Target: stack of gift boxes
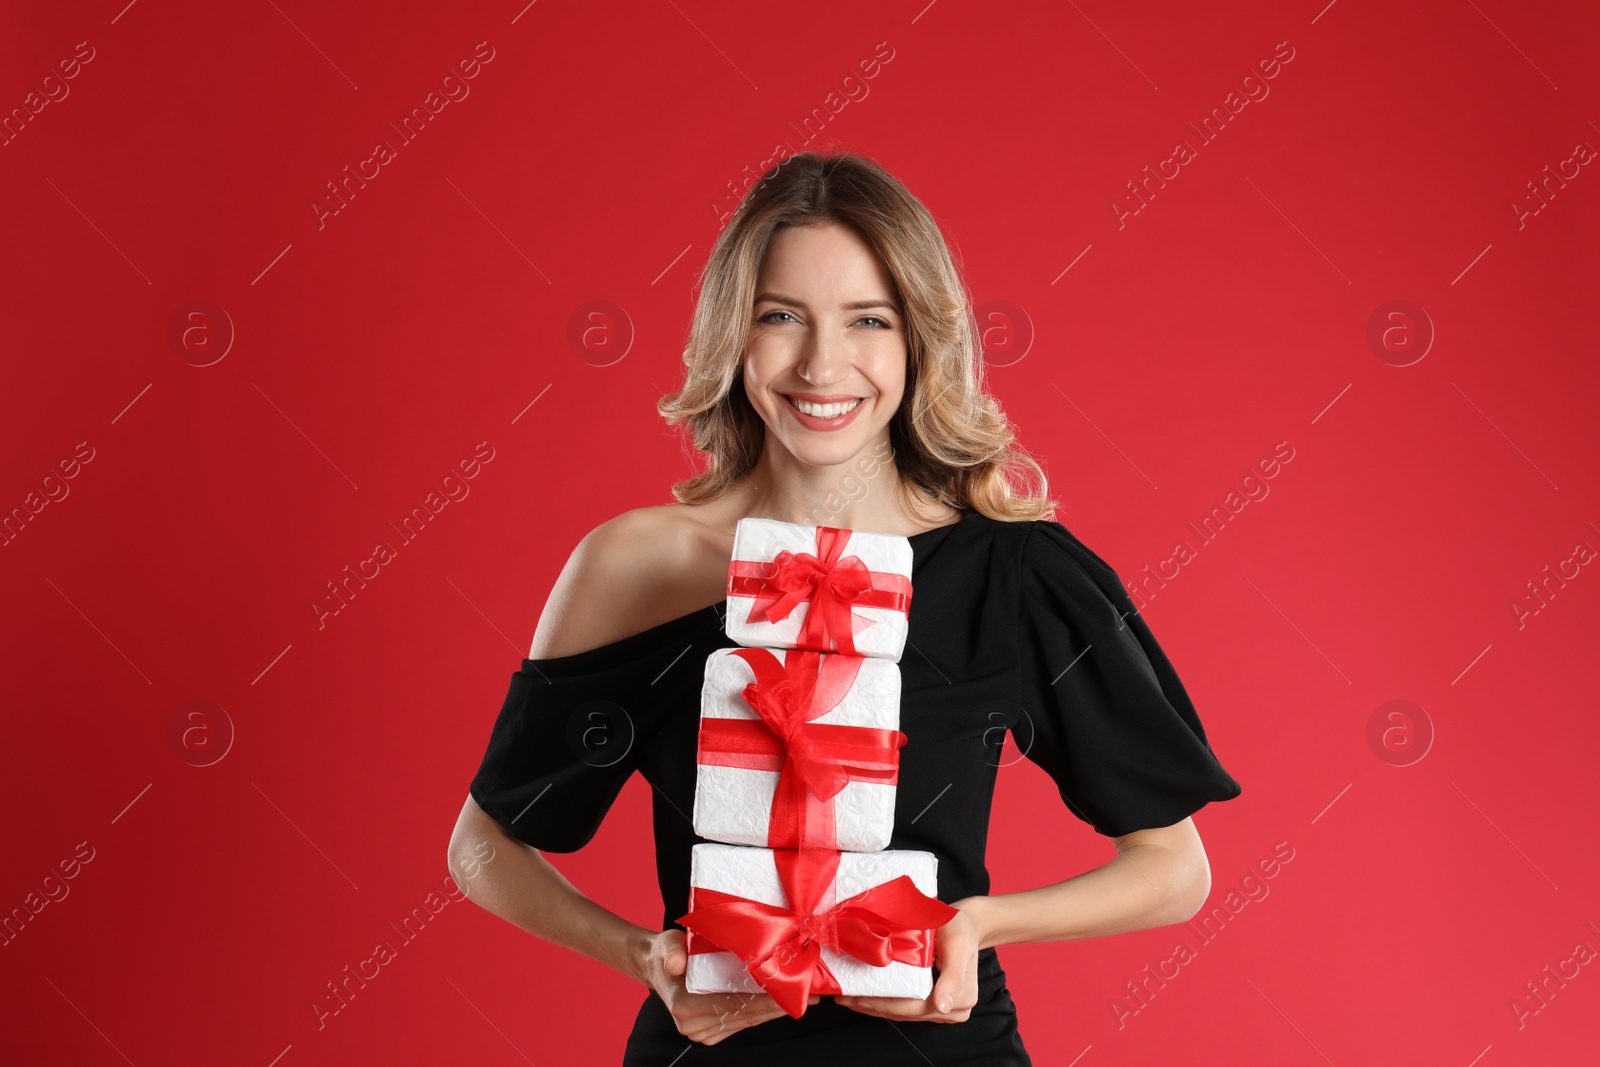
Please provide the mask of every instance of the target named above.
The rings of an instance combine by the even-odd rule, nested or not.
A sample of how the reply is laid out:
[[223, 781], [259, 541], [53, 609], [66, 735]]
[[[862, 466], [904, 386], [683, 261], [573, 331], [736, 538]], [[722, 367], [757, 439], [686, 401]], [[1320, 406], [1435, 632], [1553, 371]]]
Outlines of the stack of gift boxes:
[[931, 992], [936, 930], [957, 913], [937, 899], [936, 856], [926, 851], [890, 850], [900, 752], [908, 737], [900, 729], [900, 659], [905, 643], [911, 594], [912, 549], [906, 537], [746, 518], [737, 525], [728, 583], [726, 633], [742, 647], [718, 650], [707, 657], [702, 695], [693, 819], [694, 832], [709, 842], [692, 846], [689, 911], [677, 920], [686, 927], [688, 992], [768, 992], [789, 1016], [802, 1016], [811, 993], [925, 998]]

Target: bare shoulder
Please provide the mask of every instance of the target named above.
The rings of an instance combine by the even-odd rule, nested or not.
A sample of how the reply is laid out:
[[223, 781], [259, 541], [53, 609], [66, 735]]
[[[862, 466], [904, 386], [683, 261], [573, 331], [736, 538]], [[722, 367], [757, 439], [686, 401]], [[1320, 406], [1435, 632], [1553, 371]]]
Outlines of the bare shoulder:
[[691, 515], [682, 504], [631, 509], [597, 526], [578, 542], [556, 580], [538, 622], [528, 658], [539, 659], [572, 655], [615, 642], [718, 602], [725, 587], [729, 547], [718, 559], [718, 533]]

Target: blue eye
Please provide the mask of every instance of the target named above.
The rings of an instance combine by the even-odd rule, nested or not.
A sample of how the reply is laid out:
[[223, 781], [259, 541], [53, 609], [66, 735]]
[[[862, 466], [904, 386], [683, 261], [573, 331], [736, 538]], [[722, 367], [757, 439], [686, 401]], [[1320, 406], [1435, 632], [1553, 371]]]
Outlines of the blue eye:
[[[887, 320], [877, 316], [865, 316], [857, 322], [875, 322], [880, 324], [873, 329], [894, 329], [893, 324]], [[772, 316], [781, 315], [789, 316], [790, 320], [795, 318], [789, 311], [779, 309], [762, 315], [757, 321], [763, 322], [774, 321]]]

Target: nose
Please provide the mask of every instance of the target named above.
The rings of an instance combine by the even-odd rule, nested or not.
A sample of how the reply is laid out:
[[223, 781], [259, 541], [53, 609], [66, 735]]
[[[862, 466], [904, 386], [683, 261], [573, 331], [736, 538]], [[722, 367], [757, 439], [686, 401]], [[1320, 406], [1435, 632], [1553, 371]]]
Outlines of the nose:
[[850, 373], [850, 364], [843, 340], [828, 335], [826, 331], [812, 331], [807, 338], [801, 351], [796, 373], [806, 382], [820, 390], [847, 379]]

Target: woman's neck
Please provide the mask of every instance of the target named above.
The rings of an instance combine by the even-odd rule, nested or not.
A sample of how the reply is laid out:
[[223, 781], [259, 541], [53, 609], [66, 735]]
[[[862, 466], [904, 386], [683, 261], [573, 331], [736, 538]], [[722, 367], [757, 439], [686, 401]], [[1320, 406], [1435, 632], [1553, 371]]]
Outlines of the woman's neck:
[[907, 535], [954, 521], [960, 513], [943, 505], [925, 501], [920, 494], [913, 493], [893, 460], [893, 450], [886, 440], [864, 448], [847, 462], [825, 467], [801, 463], [786, 451], [780, 460], [766, 447], [756, 465], [742, 481], [734, 507], [741, 515], [766, 518], [803, 525], [824, 525], [842, 528]]

